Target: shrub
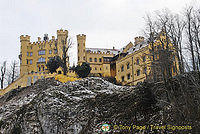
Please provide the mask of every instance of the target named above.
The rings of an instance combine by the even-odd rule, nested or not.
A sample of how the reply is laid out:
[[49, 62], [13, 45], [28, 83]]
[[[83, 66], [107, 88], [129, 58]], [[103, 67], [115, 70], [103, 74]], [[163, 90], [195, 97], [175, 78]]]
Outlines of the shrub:
[[74, 70], [75, 70], [76, 73], [79, 77], [84, 78], [88, 76], [90, 74], [91, 68], [89, 64], [90, 63], [84, 62], [83, 62], [81, 66], [79, 65], [76, 66]]
[[54, 56], [56, 57], [51, 58], [47, 63], [46, 65], [48, 70], [49, 70], [50, 74], [51, 73], [57, 72], [55, 71], [60, 67], [61, 63], [61, 58], [58, 56]]

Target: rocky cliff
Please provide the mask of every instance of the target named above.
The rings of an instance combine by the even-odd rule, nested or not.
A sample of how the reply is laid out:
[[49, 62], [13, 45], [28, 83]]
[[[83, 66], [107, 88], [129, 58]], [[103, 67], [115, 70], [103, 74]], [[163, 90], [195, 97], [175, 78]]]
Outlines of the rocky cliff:
[[[168, 85], [161, 83], [144, 83], [134, 87], [118, 86], [108, 82], [100, 78], [87, 78], [73, 82], [69, 82], [64, 84], [52, 79], [44, 79], [37, 81], [33, 86], [13, 90], [0, 98], [0, 133], [5, 134], [16, 134], [20, 133], [27, 134], [78, 134], [115, 133], [194, 133], [198, 133], [200, 124], [200, 109], [199, 104], [200, 100], [199, 87], [199, 76], [184, 75], [174, 78]], [[103, 129], [105, 123], [109, 125], [107, 129]]]

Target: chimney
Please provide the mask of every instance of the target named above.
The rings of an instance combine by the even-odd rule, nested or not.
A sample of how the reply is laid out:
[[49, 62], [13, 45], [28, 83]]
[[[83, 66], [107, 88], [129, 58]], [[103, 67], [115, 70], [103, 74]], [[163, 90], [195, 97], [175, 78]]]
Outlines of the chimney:
[[48, 34], [44, 34], [44, 41], [47, 41], [48, 39]]
[[134, 41], [135, 46], [144, 41], [144, 37], [140, 36], [139, 37], [135, 37], [135, 43]]
[[39, 38], [38, 36], [38, 42], [42, 41], [41, 40], [40, 36]]

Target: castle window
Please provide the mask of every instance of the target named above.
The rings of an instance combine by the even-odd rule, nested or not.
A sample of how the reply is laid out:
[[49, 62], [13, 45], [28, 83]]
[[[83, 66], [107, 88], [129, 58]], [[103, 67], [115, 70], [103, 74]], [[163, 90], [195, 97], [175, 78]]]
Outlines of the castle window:
[[52, 50], [49, 50], [49, 54], [52, 54]]
[[96, 70], [97, 70], [96, 66], [95, 69]]
[[139, 59], [137, 59], [136, 62], [137, 65], [139, 65]]
[[78, 62], [80, 59], [80, 57], [78, 57]]
[[37, 53], [40, 55], [45, 55], [45, 50], [41, 50]]
[[32, 60], [28, 61], [31, 63], [29, 64], [32, 64]]
[[57, 54], [57, 49], [54, 49], [54, 54]]
[[43, 65], [42, 68], [43, 72], [45, 69], [45, 67]]
[[29, 61], [27, 58], [27, 63], [28, 65]]
[[124, 80], [124, 76], [121, 77], [123, 83]]
[[121, 72], [125, 71], [124, 70], [124, 65], [122, 65], [121, 68]]
[[102, 62], [102, 60], [103, 59], [99, 58], [99, 62]]
[[30, 52], [30, 56], [34, 55], [32, 54], [34, 53]]
[[29, 56], [29, 52], [27, 52], [27, 56]]
[[101, 68], [100, 69], [101, 71]]
[[92, 62], [92, 58], [90, 58], [90, 62]]
[[128, 81], [130, 78], [130, 72], [127, 76]]
[[140, 74], [140, 70], [137, 70], [137, 76], [141, 75]]
[[147, 70], [146, 66], [143, 70], [143, 73], [146, 74], [147, 74]]
[[41, 71], [41, 69], [42, 68], [38, 67], [38, 70]]
[[146, 60], [146, 56], [143, 56], [143, 62], [147, 61]]
[[84, 55], [83, 60], [85, 60], [85, 56]]
[[45, 62], [45, 58], [42, 57], [38, 59], [38, 62]]
[[172, 68], [172, 72], [175, 73], [176, 73], [176, 69], [174, 65]]
[[97, 62], [97, 58], [94, 58], [94, 61]]
[[127, 69], [131, 68], [130, 67], [130, 63], [127, 64]]

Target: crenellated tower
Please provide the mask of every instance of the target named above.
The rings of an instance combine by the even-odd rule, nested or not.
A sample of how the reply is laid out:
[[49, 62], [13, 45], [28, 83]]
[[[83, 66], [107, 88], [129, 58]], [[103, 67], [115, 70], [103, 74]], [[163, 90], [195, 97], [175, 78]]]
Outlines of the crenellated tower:
[[[67, 41], [68, 37], [68, 32], [69, 31], [65, 30], [59, 29], [61, 30], [57, 30], [57, 44], [58, 54], [61, 58], [63, 54], [63, 50], [62, 52], [63, 48], [63, 45], [65, 45], [67, 49], [68, 47], [68, 41], [67, 43], [68, 39]], [[67, 67], [69, 67], [69, 58], [65, 59], [67, 60], [66, 63], [67, 63]], [[68, 53], [67, 56], [68, 58]]]
[[21, 45], [19, 58], [20, 60], [20, 75], [21, 77], [24, 73], [28, 72], [28, 67], [27, 62], [26, 58], [27, 60], [27, 54], [28, 46], [30, 42], [30, 36], [26, 35], [27, 36], [21, 35], [20, 37], [20, 41]]
[[86, 62], [86, 51], [85, 47], [86, 39], [86, 35], [82, 34], [78, 34], [80, 35], [77, 35], [77, 41], [78, 55], [78, 63], [79, 65], [83, 63], [84, 62]]

